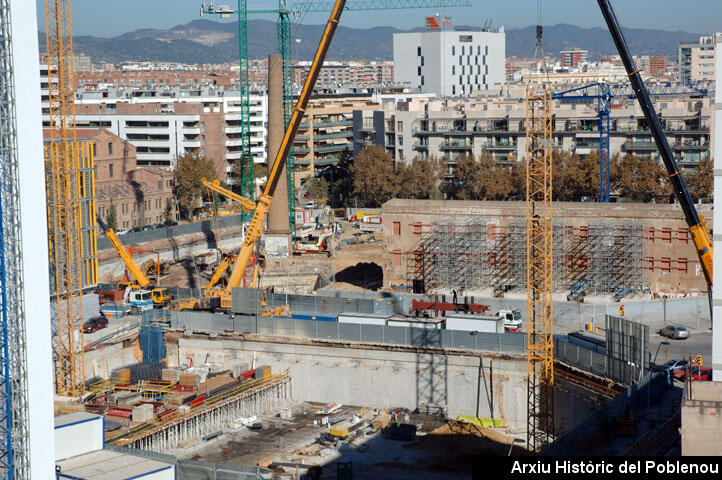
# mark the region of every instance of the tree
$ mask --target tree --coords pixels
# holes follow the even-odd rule
[[[175,184],[177,191],[177,196],[179,205],[187,214],[194,208],[203,197],[210,198],[210,191],[206,190],[201,183],[201,179],[204,178],[211,180],[215,178],[216,174],[214,167],[210,159],[195,153],[187,153],[177,158],[177,164],[175,174]]]
[[[455,193],[456,198],[466,200],[476,200],[481,198],[480,183],[480,166],[473,156],[467,156],[457,161],[456,170],[454,175],[458,188]]]
[[[623,156],[615,155],[611,164],[611,178],[612,190],[617,191],[621,197],[625,197],[630,200],[640,202],[648,202],[654,199],[669,198],[672,190],[666,177],[666,172],[660,164],[650,156],[638,156],[627,154]]]
[[[441,183],[443,167],[439,161],[432,157],[427,160],[414,159],[410,164],[397,164],[396,169],[396,175],[398,179],[398,188],[397,195],[402,198],[423,199],[438,199],[443,198],[441,190]]]
[[[320,177],[313,177],[307,181],[306,189],[310,197],[316,200],[320,201],[324,201],[328,198],[329,186],[329,182],[325,178],[318,176]]]
[[[117,230],[117,212],[114,204],[111,202],[108,213],[106,219],[106,224],[111,228],[114,230]]]
[[[581,201],[586,198],[598,198],[599,184],[599,158],[597,154],[591,154],[582,158],[568,152],[554,150],[552,156],[552,187],[554,200],[563,201]]]
[[[174,209],[173,207],[173,203],[170,197],[167,198],[163,214],[164,224],[169,225],[175,220],[175,216],[173,213]]]
[[[366,207],[377,207],[391,198],[396,194],[398,183],[395,177],[393,161],[390,154],[383,147],[373,146],[360,151],[350,169],[354,191],[361,199]]]
[[[687,178],[685,175],[692,197],[697,201],[708,203],[712,202],[713,192],[713,163],[710,157],[706,157],[700,162],[696,171]]]

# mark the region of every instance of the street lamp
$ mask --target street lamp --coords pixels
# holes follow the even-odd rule
[[[510,445],[509,451],[507,456],[511,456],[511,454],[513,447],[515,443],[521,444],[524,443],[524,440],[516,438],[514,438]]]
[[[652,283],[650,287],[650,299],[653,299],[653,289],[656,283],[661,277],[662,276],[666,275],[670,272],[664,271],[662,273],[661,271]]]
[[[670,345],[671,344],[667,341],[662,341],[658,346],[658,347],[655,354],[654,359],[652,363],[655,365],[656,365],[656,359],[661,346],[665,345],[666,346]]]

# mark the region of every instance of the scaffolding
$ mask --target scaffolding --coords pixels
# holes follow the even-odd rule
[[[135,427],[126,433],[109,439],[107,443],[118,446],[123,446],[161,453],[165,453],[177,448],[185,441],[196,438],[202,438],[222,431],[231,423],[240,417],[260,415],[264,412],[276,410],[284,404],[291,396],[291,379],[287,372],[265,381],[258,381],[250,386],[238,387],[215,402],[193,409],[183,416],[171,416],[164,420],[145,423]]]
[[[490,288],[497,297],[511,290],[522,290],[526,288],[526,252],[521,246],[525,244],[526,228],[521,218],[513,218],[504,226],[485,216],[475,216],[463,222],[455,223],[436,223],[429,226],[413,250],[407,254],[406,264],[407,280],[414,285],[416,293],[447,293],[453,290],[470,292]],[[555,291],[565,291],[582,284],[586,293],[629,295],[643,291],[644,263],[644,230],[641,225],[627,224],[613,225],[610,221],[578,226],[571,225],[568,218],[553,221],[552,232],[552,286]]]
[[[10,1],[0,0],[0,333],[1,337],[0,352],[0,477],[4,479],[22,479],[30,477],[27,365],[23,262],[19,189],[15,81],[13,69],[13,46],[10,13]]]

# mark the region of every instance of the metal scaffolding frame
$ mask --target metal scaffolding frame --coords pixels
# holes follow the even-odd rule
[[[526,252],[519,246],[525,244],[526,228],[521,219],[511,219],[507,225],[497,225],[486,216],[476,216],[462,223],[435,223],[424,233],[413,251],[409,252],[406,261],[407,280],[424,286],[418,290],[428,293],[444,293],[454,289],[458,291],[489,288],[498,296],[509,290],[526,288]],[[552,286],[555,291],[567,291],[583,279],[586,293],[629,295],[643,290],[644,265],[644,230],[642,226],[629,223],[617,225],[603,222],[580,226],[569,225],[569,219],[553,221],[552,232]]]
[[[261,414],[265,411],[276,410],[287,400],[291,397],[291,379],[286,373],[258,387],[230,397],[219,403],[213,405],[208,408],[202,408],[176,420],[165,422],[158,425],[151,424],[152,429],[139,427],[139,432],[115,439],[110,439],[109,443],[119,446],[123,446],[162,453],[179,447],[180,443],[193,438],[201,438],[222,431],[229,423],[241,417]]]
[[[24,304],[22,238],[21,232],[16,123],[16,109],[12,51],[12,38],[9,0],[0,0],[0,222],[0,332],[2,343],[0,347],[0,479],[29,478],[29,468],[28,401],[25,309]]]

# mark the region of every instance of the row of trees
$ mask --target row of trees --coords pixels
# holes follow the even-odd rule
[[[360,205],[376,207],[392,198],[432,199],[501,200],[519,200],[525,197],[525,167],[523,162],[513,161],[508,164],[497,164],[487,152],[478,159],[471,156],[460,159],[451,176],[446,164],[435,158],[427,160],[414,160],[407,164],[394,162],[390,154],[382,147],[375,146],[361,150],[354,160],[349,153],[343,156],[339,164],[327,170],[323,176],[313,178],[306,182],[305,189],[311,198],[330,201],[335,206],[349,206]],[[616,154],[610,161],[610,190],[623,198],[639,202],[672,202],[673,193],[665,168],[652,158]],[[592,201],[599,196],[599,160],[595,153],[583,157],[555,150],[553,154],[553,195],[555,201]],[[215,179],[216,172],[211,160],[194,152],[178,157],[175,175],[175,192],[182,215],[188,217],[200,201],[212,199],[212,194],[201,185],[201,178]],[[705,158],[694,173],[682,173],[694,199],[709,202],[712,198],[712,160]],[[117,222],[117,214],[111,204],[108,222],[111,226]],[[256,167],[255,177],[266,174],[265,169]],[[170,217],[172,206],[167,205],[166,210]]]
[[[453,175],[447,175],[446,166],[437,159],[415,160],[408,164],[395,164],[387,151],[380,147],[371,147],[361,151],[349,168],[351,194],[357,196],[362,204],[368,206],[378,206],[391,198],[439,199],[443,198],[477,200],[517,200],[525,198],[526,173],[524,163],[515,161],[508,164],[498,164],[486,153],[479,159],[469,156],[462,159],[457,163]],[[656,201],[669,203],[673,198],[673,192],[664,167],[651,158],[616,154],[610,160],[610,191],[631,201],[644,202]],[[553,196],[555,201],[593,201],[599,196],[599,156],[593,153],[584,157],[555,150],[553,154]],[[709,202],[712,197],[712,160],[705,158],[694,173],[682,173],[694,199]]]

